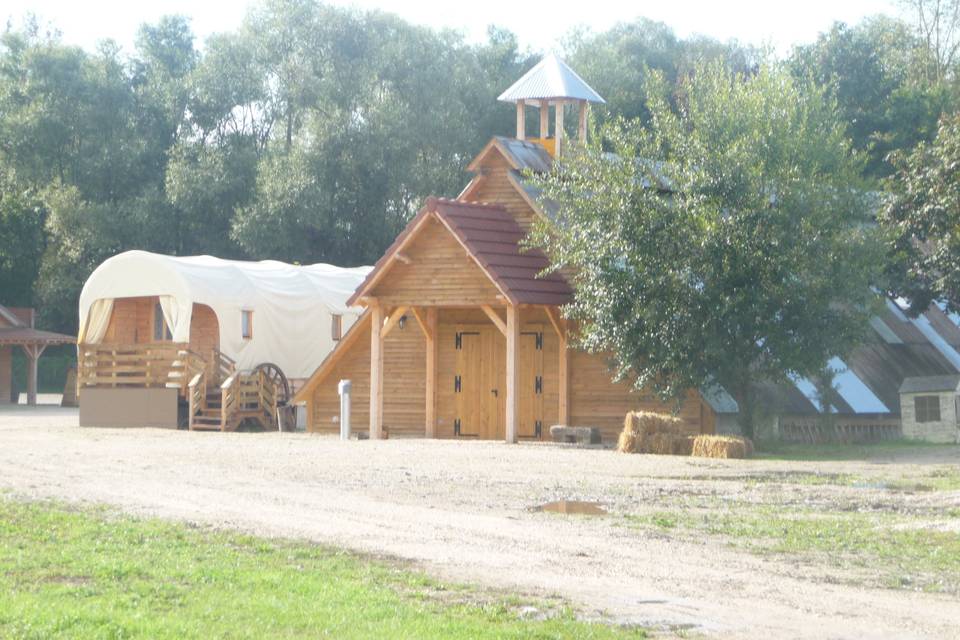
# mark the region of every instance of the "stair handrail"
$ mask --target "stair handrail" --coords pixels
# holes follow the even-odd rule
[[[188,385],[189,412],[188,421],[188,429],[193,430],[195,417],[203,412],[206,407],[206,380],[203,372],[199,372],[194,375]]]
[[[226,379],[220,386],[221,392],[221,431],[226,431],[228,425],[232,419],[237,407],[239,385],[240,375],[235,372]]]

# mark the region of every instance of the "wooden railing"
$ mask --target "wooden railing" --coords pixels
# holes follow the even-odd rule
[[[194,426],[194,419],[206,409],[206,376],[204,372],[200,372],[195,375],[188,385],[188,400],[189,404],[188,427],[192,430]]]
[[[218,348],[213,348],[211,352],[210,364],[212,379],[220,382],[224,381],[236,372],[236,362],[231,358],[222,353]]]
[[[78,388],[93,387],[149,387],[153,388],[174,387],[185,393],[189,384],[196,374],[204,371],[205,363],[201,357],[188,349],[187,345],[167,342],[161,343],[90,345],[80,345],[78,349]]]
[[[259,371],[259,378],[258,382],[259,392],[259,406],[265,413],[268,421],[272,423],[276,419],[277,413],[276,389],[273,380],[263,371]]]
[[[235,373],[227,378],[221,385],[221,431],[226,431],[228,427],[233,428],[233,421],[236,414],[241,408],[240,396],[241,392],[241,375]]]

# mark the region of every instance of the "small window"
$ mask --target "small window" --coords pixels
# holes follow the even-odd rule
[[[172,335],[169,328],[166,323],[163,314],[162,307],[158,301],[154,307],[153,330],[153,335],[154,341],[172,340]]]
[[[339,314],[332,314],[331,317],[331,336],[333,341],[339,341],[342,336],[342,316]]]
[[[252,339],[252,321],[253,311],[249,310],[241,310],[241,334],[243,339]]]
[[[915,418],[918,423],[937,422],[941,420],[940,401],[940,397],[932,394],[927,396],[919,396],[915,397]]]

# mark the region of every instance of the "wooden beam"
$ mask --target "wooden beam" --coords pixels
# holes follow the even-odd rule
[[[370,402],[369,419],[369,436],[371,440],[382,438],[382,414],[383,404],[382,389],[383,373],[382,369],[383,363],[382,346],[383,308],[377,304],[370,307],[371,319],[371,342],[370,385],[369,398]]]
[[[400,262],[407,265],[411,264],[412,262],[411,258],[405,254],[401,252],[397,252],[394,257]]]
[[[525,104],[523,100],[517,100],[517,134],[516,136],[518,140],[525,140]]]
[[[587,121],[588,107],[589,103],[585,100],[580,100],[578,131],[578,138],[581,143],[585,143],[587,138]]]
[[[434,308],[428,308],[426,312],[426,322],[425,333],[427,333],[426,341],[426,372],[425,389],[426,395],[425,400],[426,404],[425,411],[426,422],[425,429],[425,438],[436,438],[436,418],[437,396],[436,389],[438,354],[437,328],[438,310]]]
[[[516,306],[507,307],[506,355],[505,438],[507,443],[516,443],[518,439],[518,425],[520,416],[519,387],[518,381],[519,375],[520,313]]]
[[[545,99],[540,101],[540,138],[546,140],[549,136],[549,101]]]
[[[481,308],[488,317],[503,335],[507,335],[507,327],[504,321],[494,309],[488,305],[481,305]]]
[[[562,339],[566,339],[566,332],[564,320],[560,316],[556,307],[544,306],[544,309],[548,317],[558,336]]]
[[[564,125],[563,126],[564,114],[564,109],[565,103],[561,100],[557,100],[555,108],[555,155],[559,158],[562,152]]]
[[[399,306],[393,310],[388,319],[384,324],[381,331],[381,339],[386,337],[403,316],[409,308],[408,306]]]
[[[432,331],[429,325],[429,308],[427,312],[427,318],[422,311],[416,307],[411,307],[411,310],[416,320],[424,335],[425,339],[429,340],[433,339],[435,335]]]
[[[27,404],[33,406],[37,405],[38,377],[38,359],[45,349],[46,345],[21,345],[22,349],[25,353],[27,357],[28,372],[27,373]]]

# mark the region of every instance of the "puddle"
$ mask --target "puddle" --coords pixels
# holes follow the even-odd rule
[[[597,515],[606,515],[607,511],[600,506],[600,503],[594,502],[561,500],[560,501],[550,502],[539,506],[534,510],[564,514]]]

